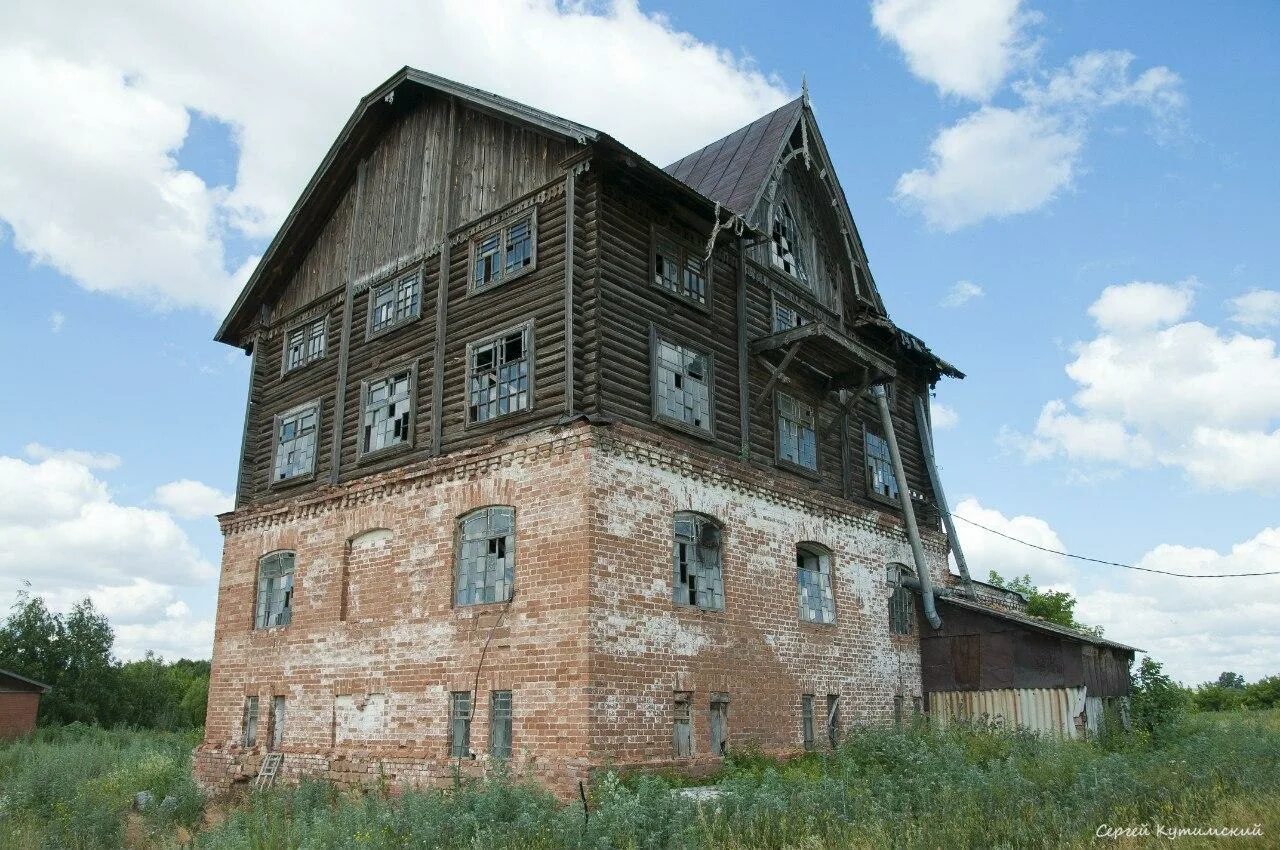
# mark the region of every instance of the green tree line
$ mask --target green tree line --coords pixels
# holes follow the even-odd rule
[[[40,702],[39,719],[42,724],[82,723],[109,726],[123,724],[140,728],[175,730],[203,725],[207,701],[210,661],[182,659],[169,663],[149,653],[141,660],[122,662],[113,656],[114,632],[106,617],[87,598],[76,604],[66,616],[50,611],[42,599],[23,591],[0,629],[0,667],[51,686]]]

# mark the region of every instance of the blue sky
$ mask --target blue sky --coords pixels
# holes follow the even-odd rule
[[[404,63],[503,93],[613,133],[663,165],[796,95],[803,75],[891,316],[970,375],[939,387],[938,451],[955,513],[1053,548],[1199,574],[1280,569],[1280,366],[1274,348],[1280,316],[1275,238],[1280,171],[1273,166],[1280,85],[1280,6],[1269,2],[1224,4],[1209,17],[1191,4],[976,0],[957,8],[927,0],[880,0],[873,4],[648,4],[565,9],[540,3],[503,7],[505,25],[479,36],[461,4],[385,5],[377,16],[311,4],[312,26],[298,27],[286,9],[227,8],[54,15],[20,3],[0,43],[0,67],[15,86],[0,102],[0,272],[11,306],[0,315],[0,353],[6,358],[0,472],[0,603],[26,580],[58,606],[89,592],[119,623],[121,653],[207,654],[221,540],[211,512],[226,507],[239,447],[248,358],[210,340],[220,315],[358,98]],[[1081,596],[1080,616],[1153,653],[1189,682],[1235,668],[1250,678],[1280,672],[1280,580],[1162,580],[1068,563],[961,527],[975,571],[1025,572]],[[392,33],[372,19],[399,19]]]

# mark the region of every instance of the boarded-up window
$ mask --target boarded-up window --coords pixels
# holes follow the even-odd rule
[[[714,520],[697,514],[682,512],[675,515],[673,524],[674,600],[677,604],[694,606],[708,610],[723,610],[724,600],[720,528]]]
[[[812,694],[803,694],[801,700],[801,721],[803,746],[806,751],[813,750],[815,745],[814,716],[814,698]]]
[[[258,696],[247,696],[243,707],[242,728],[242,746],[251,747],[256,745],[258,716]]]
[[[314,471],[320,406],[318,402],[313,402],[276,417],[273,480],[278,482],[311,475]]]
[[[908,635],[912,633],[915,616],[914,605],[914,598],[912,592],[904,586],[898,586],[893,591],[889,600],[889,616],[890,630],[892,634]]]
[[[370,289],[369,333],[376,333],[418,317],[420,313],[421,301],[421,289],[419,275],[415,272],[404,277],[386,282]]]
[[[815,412],[813,406],[780,391],[776,396],[777,422],[777,455],[779,461],[816,472],[818,465]]]
[[[510,758],[512,751],[512,690],[496,690],[491,692],[489,727],[489,752],[492,757],[503,759]]]
[[[513,507],[496,506],[478,509],[462,517],[459,524],[458,558],[455,579],[455,604],[459,606],[508,601],[511,597],[514,587],[515,531],[515,512]]]
[[[654,391],[653,414],[657,419],[671,423],[685,429],[708,434],[712,433],[711,389],[712,383],[710,361],[706,355],[693,349],[655,337],[653,347]]]
[[[270,749],[274,751],[279,749],[283,740],[286,698],[278,695],[273,697],[271,718]]]
[[[259,562],[255,619],[255,628],[262,629],[288,625],[291,621],[291,608],[295,559],[294,552],[275,552],[262,558]]]
[[[958,635],[950,638],[953,670],[955,683],[958,688],[979,688],[981,676],[981,635]]]
[[[469,423],[480,423],[505,415],[529,409],[531,404],[531,326],[527,325],[520,328],[504,332],[492,338],[468,345],[467,414]]]
[[[803,544],[797,547],[796,553],[800,619],[805,622],[828,624],[835,622],[835,612],[830,555],[827,551],[811,544]]]
[[[828,743],[833,750],[838,746],[840,735],[839,694],[827,694],[827,708],[826,720]]]
[[[534,267],[536,256],[535,244],[536,226],[534,212],[528,212],[492,231],[476,238],[472,243],[472,269],[471,292],[476,293],[492,287]]]
[[[711,752],[718,755],[726,755],[728,742],[728,720],[729,698],[728,694],[722,693],[716,693],[711,695],[709,711],[709,724]]]
[[[458,691],[450,693],[450,755],[454,758],[464,758],[470,756],[470,735],[472,700],[472,694],[468,691]]]
[[[687,692],[676,692],[673,701],[673,739],[674,753],[676,757],[683,757],[692,756],[693,752],[692,723],[692,694]]]
[[[698,304],[707,304],[707,283],[706,266],[699,251],[655,229],[653,239],[652,257],[653,283],[659,288]]]
[[[879,498],[896,502],[899,498],[899,487],[894,473],[888,441],[868,425],[864,433],[865,463],[867,487],[870,494]]]
[[[363,425],[360,453],[365,454],[412,443],[415,385],[415,369],[410,367],[365,383],[362,395]]]
[[[322,358],[325,353],[326,343],[327,317],[320,317],[290,330],[286,335],[283,362],[285,372],[296,369]]]

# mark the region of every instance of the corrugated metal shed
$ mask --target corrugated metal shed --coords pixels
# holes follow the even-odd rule
[[[937,692],[929,694],[929,714],[934,723],[943,728],[951,721],[979,721],[992,723],[1009,728],[1024,728],[1040,734],[1070,738],[1082,737],[1085,733],[1086,691],[1084,687],[1064,688],[1032,688]]]

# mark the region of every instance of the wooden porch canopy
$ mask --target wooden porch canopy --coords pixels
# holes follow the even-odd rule
[[[757,339],[750,344],[750,352],[761,359],[773,374],[755,403],[767,398],[778,382],[787,383],[786,373],[791,369],[804,369],[828,393],[843,390],[861,390],[873,384],[890,380],[897,374],[893,363],[869,348],[836,329],[821,322],[814,322]]]

